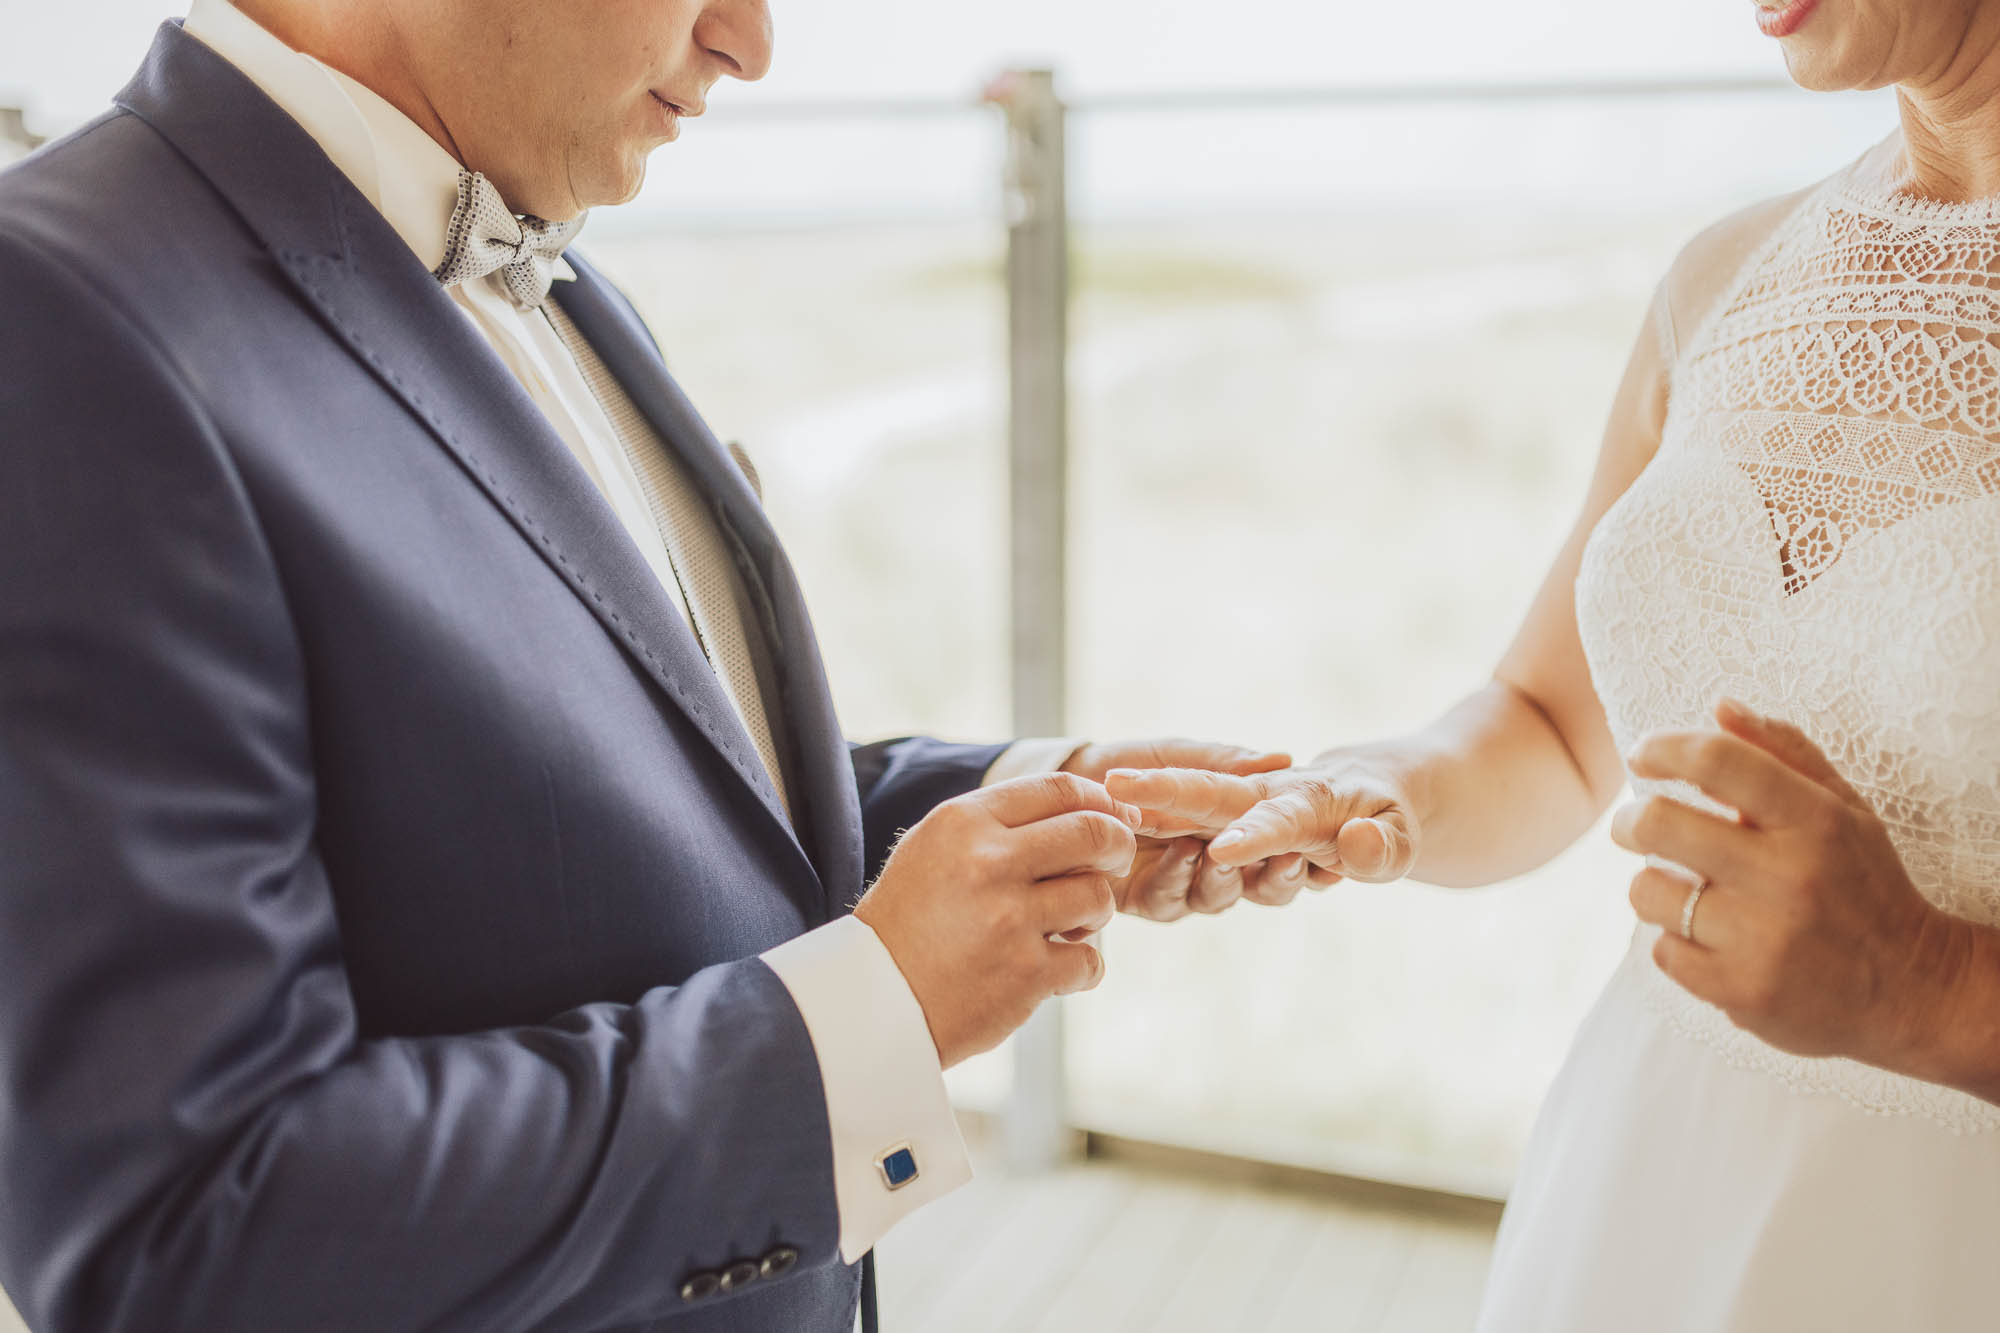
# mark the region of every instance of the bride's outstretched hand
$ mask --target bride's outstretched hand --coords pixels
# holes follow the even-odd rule
[[[1112,883],[1113,897],[1120,912],[1166,921],[1203,908],[1191,905],[1209,902],[1216,894],[1215,875],[1205,864],[1206,833],[1199,825],[1185,821],[1155,819],[1140,830],[1139,850],[1130,873]],[[1064,770],[1100,783],[1113,771],[1128,772],[1166,769],[1177,772],[1195,771],[1244,778],[1288,768],[1292,762],[1290,755],[1184,740],[1088,744],[1071,757]]]
[[[1363,761],[1335,752],[1307,767],[1247,776],[1179,769],[1115,770],[1105,782],[1118,799],[1140,806],[1151,826],[1211,838],[1185,901],[1144,905],[1139,914],[1167,920],[1190,911],[1217,913],[1241,899],[1270,906],[1287,902],[1304,888],[1325,888],[1344,877],[1378,883],[1407,876],[1417,857],[1417,824],[1406,796]]]

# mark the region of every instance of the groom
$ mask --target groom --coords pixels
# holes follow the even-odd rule
[[[831,1333],[853,1324],[868,1250],[895,1221],[968,1178],[940,1069],[1004,1039],[1045,997],[1095,985],[1102,961],[1086,941],[1118,904],[1186,899],[1200,847],[1148,839],[1095,780],[1119,764],[1262,770],[1283,760],[1209,746],[846,744],[837,725],[798,584],[748,482],[680,394],[630,304],[566,246],[585,208],[623,200],[719,77],[761,77],[772,47],[764,0],[197,0],[185,26],[168,24],[114,111],[0,179],[0,1281],[34,1328],[53,1332],[733,1329]]]

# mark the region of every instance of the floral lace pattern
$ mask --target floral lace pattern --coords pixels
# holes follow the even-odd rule
[[[1724,693],[1803,727],[1882,816],[1918,889],[1947,912],[2000,925],[2000,206],[1916,203],[1872,183],[1886,143],[1808,195],[1753,254],[1676,357],[1660,453],[1592,534],[1577,582],[1577,617],[1595,683],[1621,749],[1655,728],[1704,726]],[[1641,930],[1630,960],[1657,1011],[1679,1032],[1714,1047],[1731,1066],[1765,1072],[1800,1092],[1839,1096],[1875,1114],[1925,1116],[1962,1133],[2000,1128],[2000,1105],[1849,1061],[1795,1057],[1764,1044],[1673,984],[1650,963],[1651,930]]]

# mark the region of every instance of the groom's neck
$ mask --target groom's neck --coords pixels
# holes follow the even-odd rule
[[[419,80],[410,38],[385,0],[234,0],[235,8],[291,48],[313,58],[366,86],[409,118],[463,165],[464,155]]]

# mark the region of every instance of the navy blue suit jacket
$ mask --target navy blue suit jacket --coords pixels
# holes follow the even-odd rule
[[[170,23],[112,113],[0,176],[0,1281],[38,1331],[256,1333],[654,1329],[832,1333],[852,1321],[859,1279],[839,1258],[826,1105],[808,1034],[783,985],[755,955],[850,908],[896,829],[975,784],[999,749],[913,740],[853,751],[841,738],[798,583],[752,491],[673,382],[634,310],[584,262],[556,297],[679,457],[720,519],[773,651],[797,833],[680,614],[559,437],[413,254],[302,130],[232,67]],[[679,1293],[687,1274],[788,1247],[802,1255],[790,1272],[690,1306]]]

